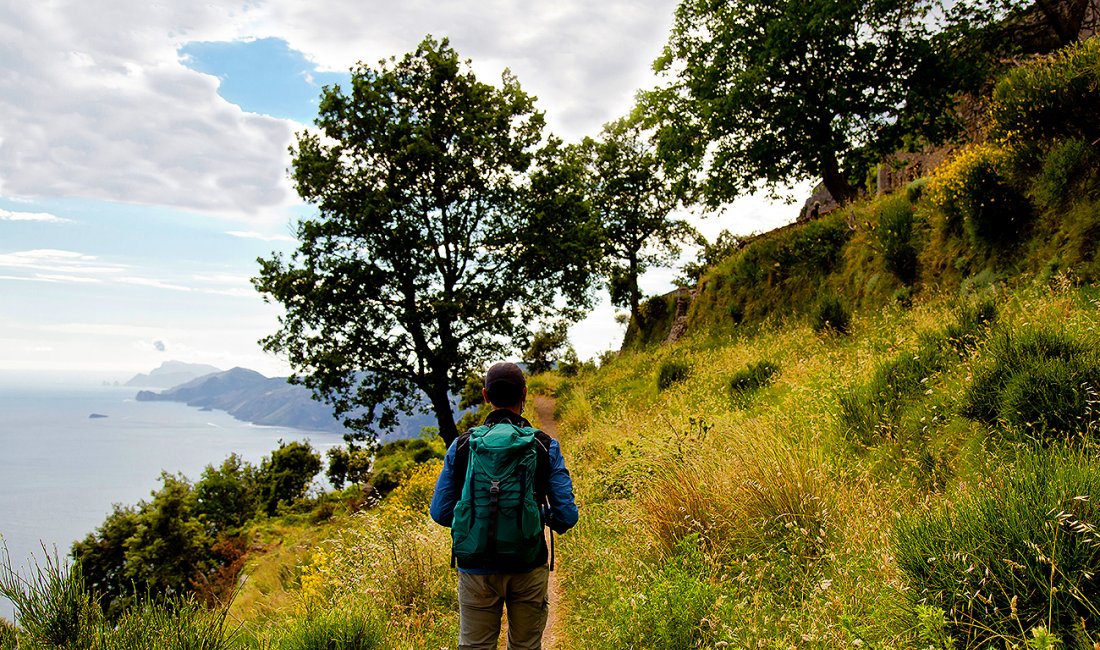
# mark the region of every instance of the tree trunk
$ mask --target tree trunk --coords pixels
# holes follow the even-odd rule
[[[638,264],[636,255],[632,253],[629,259],[630,297],[631,316],[634,321],[638,323],[640,299],[640,291],[638,281]]]
[[[441,383],[435,383],[430,391],[430,397],[437,420],[440,436],[448,447],[457,438],[458,433],[446,380]]]
[[[824,185],[839,206],[856,197],[856,192],[849,182],[846,176],[840,171],[838,161],[834,152],[828,152],[823,156],[821,173]]]

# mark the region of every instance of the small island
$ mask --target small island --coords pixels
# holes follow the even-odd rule
[[[97,413],[92,413],[87,417],[90,419],[100,419],[109,417],[108,415]]]

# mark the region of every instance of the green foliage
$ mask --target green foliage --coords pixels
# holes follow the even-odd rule
[[[36,563],[28,576],[21,576],[13,570],[9,556],[4,548],[4,557],[0,567],[0,595],[12,601],[19,624],[16,648],[90,647],[95,637],[95,626],[101,614],[78,566],[71,569],[57,557],[45,556],[45,567]]]
[[[726,327],[735,324],[751,325],[758,324],[770,318],[783,319],[796,315],[805,315],[813,309],[831,275],[842,269],[843,251],[853,234],[840,211],[834,211],[817,220],[764,234],[746,241],[732,256],[724,260],[708,273],[700,283],[700,292],[693,302],[689,316],[692,329],[702,320],[710,320],[711,324]]]
[[[729,379],[729,390],[736,399],[741,399],[770,384],[779,370],[779,366],[768,360],[763,360],[750,364],[736,373]]]
[[[280,439],[279,446],[270,456],[263,459],[257,473],[257,480],[259,484],[259,496],[261,504],[268,516],[273,516],[278,513],[280,506],[288,506],[303,498],[313,479],[320,471],[322,467],[320,455],[316,453],[308,442],[294,441],[287,443]]]
[[[1011,146],[1032,146],[1037,143],[1067,139],[1078,139],[1088,143],[1100,140],[1100,117],[1095,108],[1100,104],[1100,41],[1094,38],[1064,48],[1049,60],[1013,68],[994,87],[991,109],[992,135]]]
[[[848,334],[852,315],[849,310],[836,295],[828,295],[819,302],[814,312],[812,326],[814,331],[818,333],[825,333]]]
[[[1075,438],[1096,426],[1097,393],[1100,388],[1100,362],[1093,351],[1074,339],[1043,329],[1032,328],[1014,332],[1005,332],[993,340],[986,351],[991,361],[977,370],[964,398],[962,414],[991,426],[1003,424],[1011,436],[1048,442],[1055,439]]]
[[[907,200],[911,203],[916,203],[923,197],[925,188],[926,188],[929,180],[925,177],[914,180],[907,184],[905,189]]]
[[[887,269],[906,285],[912,284],[916,280],[918,270],[917,253],[913,243],[914,213],[913,208],[907,197],[898,196],[880,203],[876,208],[878,221],[878,227],[874,230],[877,246],[881,252]]]
[[[1041,170],[1032,180],[1032,193],[1039,208],[1048,211],[1065,210],[1070,204],[1083,198],[1097,198],[1100,194],[1100,151],[1097,147],[1079,139],[1069,139],[1053,143],[1043,158]]]
[[[349,93],[335,85],[323,91],[315,130],[300,132],[293,153],[292,174],[299,196],[317,207],[318,215],[297,223],[298,248],[288,260],[277,254],[261,261],[255,288],[285,308],[278,331],[262,340],[266,350],[284,355],[299,374],[295,376],[366,437],[395,426],[397,414],[422,408],[425,397],[436,413],[440,435],[449,443],[457,434],[450,395],[460,390],[468,373],[490,359],[505,357],[542,316],[576,315],[588,304],[592,251],[571,237],[565,246],[548,246],[542,228],[553,220],[568,233],[589,231],[591,224],[587,209],[553,212],[559,204],[545,201],[560,180],[565,195],[575,193],[567,170],[562,177],[548,173],[523,185],[543,135],[544,118],[507,70],[498,87],[481,82],[447,42],[428,38],[405,57],[353,68]]]
[[[5,553],[4,563],[0,563],[0,594],[13,602],[19,622],[17,627],[0,626],[0,648],[14,650],[52,650],[58,648],[77,650],[221,650],[231,647],[225,624],[228,605],[209,610],[191,599],[152,597],[110,620],[96,602],[96,595],[86,582],[79,563],[70,566],[47,556],[45,566],[37,565],[26,575],[20,575],[13,570]]]
[[[680,253],[680,243],[697,239],[697,233],[684,220],[669,218],[679,199],[662,173],[659,159],[639,124],[629,119],[621,119],[605,125],[599,140],[587,138],[582,146],[589,160],[589,201],[602,226],[606,269],[612,305],[629,306],[633,317],[637,317],[642,294],[638,284],[638,277],[654,264],[671,262]]]
[[[840,421],[848,438],[862,445],[875,445],[895,435],[895,431],[906,409],[928,390],[937,374],[947,369],[983,339],[996,316],[996,308],[992,301],[984,301],[976,304],[967,304],[958,309],[956,321],[947,325],[943,331],[922,336],[917,350],[902,352],[893,358],[878,364],[869,382],[862,386],[850,388],[840,394]],[[922,449],[918,461],[934,473],[938,462],[930,450]]]
[[[671,329],[675,315],[676,294],[669,294],[651,297],[642,303],[637,312],[631,319],[622,345],[623,349],[634,349],[665,342]]]
[[[536,332],[522,358],[523,362],[527,365],[527,370],[531,375],[551,371],[561,358],[563,350],[568,343],[568,332],[564,324],[560,324],[551,329]]]
[[[1013,162],[1008,151],[989,145],[970,146],[935,171],[930,182],[930,198],[946,217],[946,226],[953,232],[965,230],[973,247],[980,249],[1002,249],[1021,240],[1032,220],[1033,213],[1029,203],[1010,180]]]
[[[664,361],[659,368],[656,382],[658,391],[663,391],[687,379],[689,375],[689,368],[686,363],[677,361]]]
[[[255,468],[235,454],[230,454],[219,468],[209,464],[193,487],[195,500],[194,513],[205,523],[210,534],[216,536],[223,533],[234,534],[259,512],[258,482]]]
[[[658,567],[640,584],[634,598],[616,600],[607,615],[613,626],[607,639],[593,639],[592,648],[654,650],[670,648],[712,647],[712,643],[717,640],[713,625],[707,620],[719,598],[719,590],[706,578],[709,574],[697,537],[689,537],[681,542],[672,558]]]
[[[421,464],[433,459],[440,459],[444,457],[446,450],[441,444],[433,440],[419,439],[395,441],[382,446],[379,450],[375,458],[370,480],[370,485],[379,497],[384,497],[405,481],[408,476]]]
[[[822,178],[830,193],[841,203],[856,195],[840,164],[857,162],[872,147],[883,153],[897,150],[902,135],[921,132],[936,138],[952,89],[954,62],[946,53],[939,58],[924,15],[934,5],[924,2],[866,2],[838,3],[822,0],[761,3],[744,0],[717,4],[701,0],[682,0],[679,5],[667,47],[654,66],[668,77],[667,84],[646,96],[647,107],[658,123],[659,151],[667,166],[680,172],[680,185],[690,188],[700,170],[703,177],[701,193],[712,208],[763,181],[772,187],[807,178]]]
[[[161,477],[163,487],[155,493],[152,501],[142,507],[136,530],[125,542],[125,576],[136,583],[142,591],[171,597],[189,593],[192,585],[213,568],[214,563],[210,548],[214,541],[208,534],[194,511],[195,497],[187,480],[183,477],[163,473]]]
[[[294,619],[276,632],[270,645],[257,646],[270,650],[371,650],[384,647],[385,635],[381,625],[376,619],[365,617],[357,613],[337,609],[318,613],[305,617]]]
[[[1096,528],[1100,515],[1094,496],[1100,492],[1100,467],[1091,455],[1080,452],[1024,452],[1014,463],[989,476],[989,485],[965,495],[953,504],[932,512],[917,512],[899,520],[892,542],[898,565],[912,587],[905,592],[914,605],[926,603],[947,613],[946,628],[960,647],[985,647],[1013,641],[1021,643],[1030,631],[1041,628],[1064,638],[1078,638],[1078,631],[1100,627],[1100,588],[1093,575],[1100,555]]]

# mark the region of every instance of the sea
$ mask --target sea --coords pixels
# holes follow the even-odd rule
[[[307,440],[320,452],[343,443],[339,434],[254,425],[239,421],[221,411],[205,411],[176,402],[139,402],[134,399],[138,388],[105,385],[83,378],[34,378],[0,375],[0,567],[7,563],[23,576],[56,556],[65,562],[72,544],[97,529],[116,504],[134,505],[159,488],[161,472],[179,473],[195,482],[207,465],[218,465],[233,452],[254,465],[277,448],[279,440]],[[0,616],[14,621],[13,603],[0,596]]]

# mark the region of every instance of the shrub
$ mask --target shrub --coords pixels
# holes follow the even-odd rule
[[[949,325],[945,328],[944,333],[948,341],[956,351],[961,353],[973,347],[980,340],[984,338],[990,327],[995,321],[997,317],[997,307],[993,299],[988,298],[975,303],[970,303],[965,305],[958,310],[956,322]]]
[[[912,206],[906,198],[897,197],[880,203],[877,209],[878,215],[878,227],[874,232],[877,245],[882,254],[886,268],[905,284],[912,284],[917,274],[917,252],[911,241],[914,221],[914,214]]]
[[[1046,210],[1062,210],[1073,200],[1090,193],[1095,195],[1098,190],[1096,179],[1097,173],[1100,169],[1100,153],[1086,142],[1078,139],[1070,139],[1054,143],[1045,154],[1040,173],[1036,175],[1032,183],[1032,193],[1039,207]]]
[[[1017,242],[1032,219],[1032,211],[1026,200],[1009,182],[1010,157],[1008,152],[990,145],[969,146],[935,171],[929,183],[929,197],[944,215],[949,230],[957,232],[964,228],[973,245],[980,247],[1001,247]]]
[[[925,603],[946,612],[947,630],[961,648],[1024,645],[1024,636],[1041,627],[1065,638],[1074,638],[1078,630],[1095,630],[1100,624],[1100,583],[1093,576],[1100,557],[1100,501],[1100,465],[1085,453],[1062,452],[1027,452],[1013,465],[991,477],[989,484],[943,509],[902,518],[896,526],[892,544],[897,563],[911,588],[905,592],[914,606]]]
[[[0,566],[0,595],[12,602],[20,627],[17,637],[19,648],[30,647],[89,647],[96,635],[96,628],[102,621],[102,612],[94,601],[78,565],[69,566],[56,557],[45,556],[45,566],[36,564],[26,577],[21,576],[13,570],[10,559],[5,550],[4,561]]]
[[[689,369],[686,363],[675,361],[666,361],[660,366],[657,378],[657,387],[659,391],[663,391],[675,384],[686,380],[689,374]]]
[[[1065,138],[1077,138],[1090,143],[1100,139],[1100,116],[1096,108],[1100,103],[1100,40],[1091,39],[1062,49],[1059,54],[1047,61],[1014,68],[999,81],[994,89],[991,108],[992,135],[1010,145]]]
[[[870,381],[864,386],[848,390],[840,396],[840,420],[849,439],[864,445],[877,444],[895,423],[903,407],[912,397],[923,393],[930,378],[945,367],[948,358],[944,351],[944,337],[930,336],[924,339],[916,351],[903,353],[877,367]]]
[[[746,367],[734,374],[729,381],[729,389],[735,397],[749,394],[769,384],[779,371],[779,366],[767,360],[762,360]]]
[[[1009,429],[1022,436],[1048,442],[1056,438],[1085,432],[1098,417],[1090,403],[1089,389],[1094,393],[1091,399],[1095,401],[1095,392],[1098,387],[1096,370],[1083,364],[1060,359],[1048,359],[1035,362],[1025,372],[1016,374],[1007,383],[1002,394],[1000,416]]]
[[[846,335],[849,331],[851,316],[849,311],[836,296],[827,296],[819,302],[813,316],[813,330],[818,333],[832,332]]]
[[[274,642],[268,646],[272,650],[370,650],[383,647],[384,634],[381,624],[374,619],[364,617],[358,614],[339,610],[332,610],[292,620],[278,635]]]
[[[919,178],[907,184],[906,189],[906,198],[911,203],[917,203],[921,198],[928,183],[928,178]]]
[[[993,361],[977,371],[963,401],[962,415],[991,426],[1000,423],[1007,425],[1009,432],[1048,440],[1056,434],[1060,437],[1071,437],[1085,431],[1092,417],[1089,390],[1100,388],[1100,369],[1093,354],[1082,344],[1065,336],[1039,329],[1026,329],[1018,332],[1006,332],[992,341],[988,351]],[[1056,409],[1048,413],[1042,409]]]

